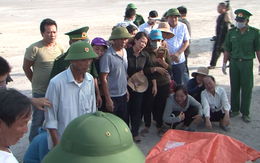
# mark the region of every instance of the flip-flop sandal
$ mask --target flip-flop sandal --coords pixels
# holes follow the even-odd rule
[[[198,129],[202,129],[206,127],[205,123],[203,122],[205,121],[201,121],[197,126]]]
[[[142,130],[140,134],[144,137],[146,137],[148,135],[149,131],[150,130],[147,130],[146,128]]]
[[[227,132],[229,132],[231,129],[227,126],[219,125],[221,129]]]
[[[139,144],[140,142],[141,144],[141,138],[140,140],[139,136],[134,136],[136,137],[133,137],[135,143]]]

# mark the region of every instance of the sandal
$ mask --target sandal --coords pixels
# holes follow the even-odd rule
[[[144,137],[146,137],[148,135],[149,131],[148,129],[144,128],[141,132],[140,134]]]
[[[133,138],[135,143],[139,143],[137,144],[141,143],[141,138],[140,140],[139,136],[134,136]]]
[[[224,126],[220,124],[219,123],[220,128],[225,131],[228,132],[231,130],[228,126]]]
[[[202,129],[206,127],[206,125],[204,121],[201,121],[197,126],[198,129]]]
[[[158,129],[157,132],[158,136],[161,137],[165,134],[165,131],[162,129]]]

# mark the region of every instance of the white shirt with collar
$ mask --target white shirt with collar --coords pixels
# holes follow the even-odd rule
[[[184,41],[186,41],[190,40],[190,37],[186,24],[182,23],[183,22],[178,22],[175,28],[170,27],[170,29],[174,34],[175,36],[173,38],[169,39],[165,39],[168,45],[168,48],[171,55],[177,52],[181,49],[182,46]],[[185,62],[185,56],[183,51],[179,57],[179,63],[172,62],[172,66],[173,65],[179,64]]]
[[[158,24],[156,24],[152,27],[147,23],[149,22],[147,22],[143,23],[143,24],[139,26],[139,32],[145,32],[148,36],[153,29],[157,29],[158,28]]]
[[[136,27],[137,31],[138,29],[138,27],[133,23],[134,22],[126,19],[124,21],[116,24],[116,27],[120,26],[125,27],[130,26],[128,25],[133,25],[135,27]]]
[[[71,71],[70,66],[68,69],[62,72],[56,76],[51,80],[47,89],[46,95],[45,97],[51,102],[52,108],[45,107],[46,110],[45,115],[45,121],[47,129],[57,129],[58,138],[60,139],[65,129],[70,122],[74,119],[84,114],[88,113],[92,113],[96,112],[96,103],[95,94],[94,79],[89,73],[85,73],[83,82],[80,86],[75,80]],[[48,130],[47,134],[48,144],[48,149],[52,149],[53,144],[49,130]]]
[[[209,92],[205,89],[201,94],[201,103],[203,107],[204,116],[206,117],[210,117],[210,109],[213,113],[214,112],[221,110],[222,110],[222,113],[225,113],[225,111],[230,111],[230,106],[225,90],[221,87],[216,86],[215,90],[215,94],[214,96]]]

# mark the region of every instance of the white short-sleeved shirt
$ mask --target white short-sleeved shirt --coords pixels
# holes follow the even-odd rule
[[[132,25],[136,27],[138,31],[138,27],[132,22],[134,21],[124,20],[124,21],[116,24],[116,27],[120,26],[125,27],[130,26],[128,25]]]
[[[45,116],[46,129],[57,129],[58,137],[60,139],[65,129],[70,122],[74,119],[84,114],[88,113],[92,113],[96,112],[96,103],[95,94],[94,79],[89,73],[85,73],[85,76],[82,84],[79,84],[75,81],[72,73],[70,67],[69,68],[56,76],[51,80],[47,89],[46,95],[45,97],[50,101],[52,106],[51,108],[45,107],[46,111]],[[47,136],[48,142],[48,148],[52,150],[52,140],[50,134],[48,130]]]
[[[205,117],[210,117],[210,109],[213,112],[217,111],[222,110],[222,114],[223,113],[230,110],[230,106],[225,90],[221,87],[216,86],[215,90],[215,94],[214,96],[209,92],[205,89],[201,94],[201,103],[203,107],[203,112]]]
[[[5,151],[0,150],[0,163],[19,163],[15,157],[14,156],[10,149],[9,148],[10,153]]]
[[[153,29],[157,29],[158,28],[158,24],[155,24],[152,28],[147,22],[139,26],[139,32],[145,32],[148,36],[150,33]]]
[[[168,47],[170,54],[173,54],[179,51],[182,46],[184,41],[186,41],[190,40],[190,37],[186,24],[182,23],[183,22],[178,22],[175,28],[170,27],[170,29],[174,34],[175,35],[174,37],[170,39],[166,39],[166,41],[168,45]],[[183,51],[179,57],[179,63],[172,62],[172,65],[179,64],[185,62],[185,56]]]

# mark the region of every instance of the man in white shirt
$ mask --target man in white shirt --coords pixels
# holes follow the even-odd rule
[[[46,94],[46,98],[51,102],[52,108],[46,107],[45,118],[46,127],[48,130],[47,136],[48,142],[48,148],[51,149],[56,146],[59,142],[64,131],[67,125],[74,119],[84,114],[88,113],[92,113],[96,112],[96,104],[95,93],[94,80],[92,76],[87,72],[92,61],[92,59],[98,57],[98,56],[93,50],[90,44],[86,42],[80,41],[82,42],[76,42],[71,45],[68,54],[64,60],[69,60],[71,64],[69,68],[56,76],[50,81]]]
[[[166,18],[170,26],[170,30],[174,33],[175,37],[166,40],[170,54],[170,55],[172,62],[172,67],[171,78],[178,84],[183,84],[183,77],[185,69],[185,57],[184,52],[186,48],[187,48],[189,44],[190,36],[187,27],[184,23],[178,22],[178,19],[181,15],[177,9],[176,8],[172,8],[167,11]]]
[[[158,24],[156,24],[157,18],[158,20],[158,15],[157,11],[153,10],[151,11],[150,11],[148,19],[148,21],[143,24],[139,26],[139,32],[144,32],[148,35],[150,34],[151,30],[156,29],[158,28]]]

